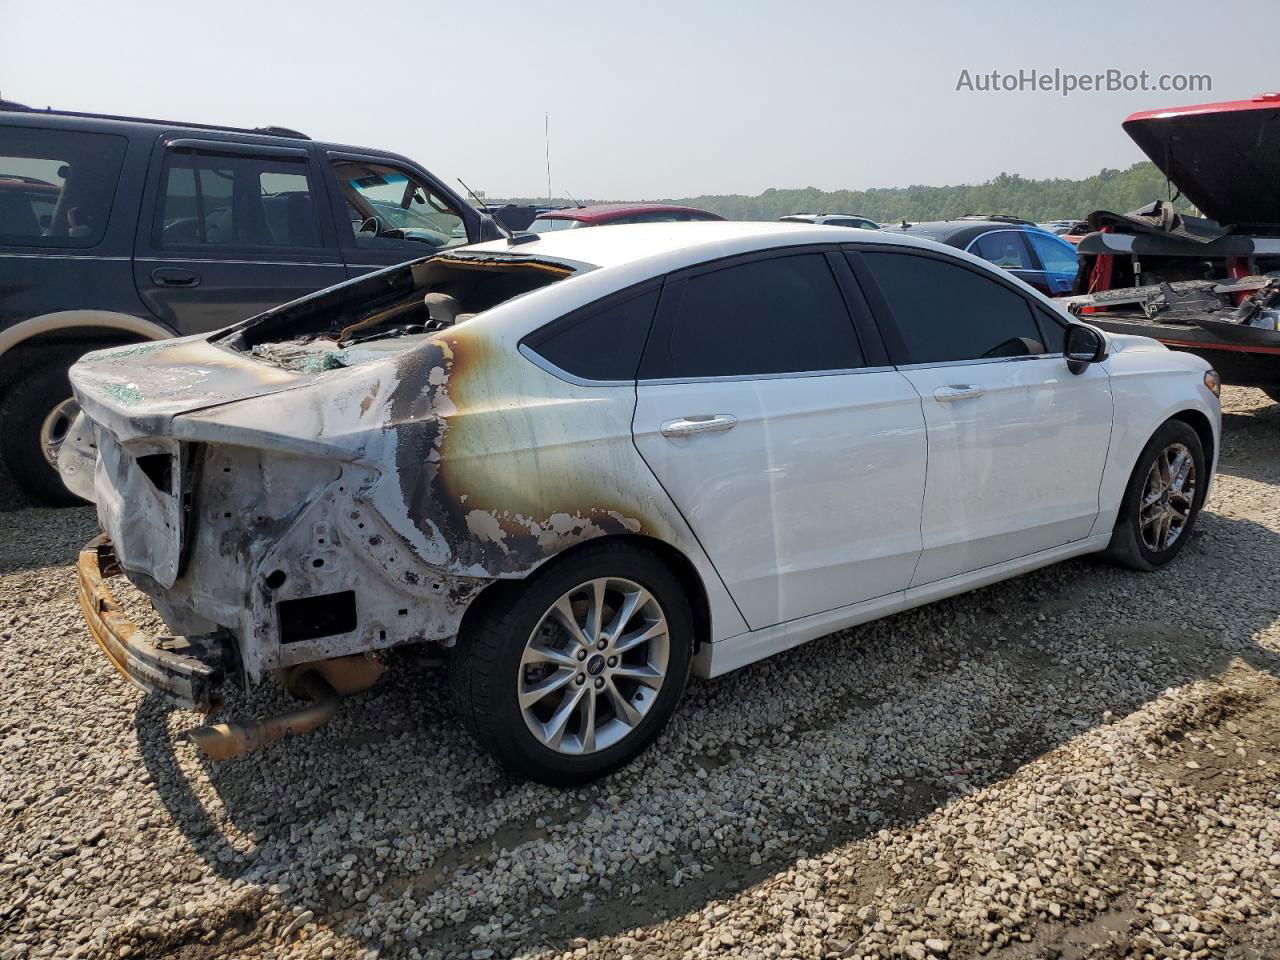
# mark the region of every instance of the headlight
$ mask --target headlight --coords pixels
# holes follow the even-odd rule
[[[1216,370],[1211,368],[1204,373],[1203,380],[1205,387],[1217,397],[1220,397],[1221,382],[1221,378]]]

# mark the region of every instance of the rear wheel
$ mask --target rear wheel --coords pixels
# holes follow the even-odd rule
[[[553,785],[580,783],[606,775],[630,761],[654,739],[671,716],[687,682],[692,660],[693,632],[690,608],[678,581],[656,556],[627,544],[590,546],[521,583],[499,585],[469,615],[450,660],[450,681],[454,707],[481,745],[516,773]]]
[[[85,502],[66,489],[57,470],[57,455],[78,411],[68,382],[68,369],[79,355],[79,351],[49,350],[38,353],[39,366],[29,372],[11,388],[6,397],[0,420],[0,453],[11,476],[24,491],[34,498],[51,505],[75,505]]]
[[[1201,441],[1196,431],[1183,421],[1171,420],[1160,427],[1140,455],[1126,490],[1108,554],[1118,562],[1139,570],[1150,571],[1171,561],[1187,542],[1203,502],[1208,478]]]

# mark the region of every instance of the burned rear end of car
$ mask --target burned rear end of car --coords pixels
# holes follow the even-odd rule
[[[59,462],[71,490],[95,502],[104,535],[81,554],[81,599],[91,631],[115,665],[134,682],[183,706],[207,710],[218,706],[220,681],[254,685],[270,672],[317,700],[373,682],[379,652],[404,643],[452,643],[466,607],[493,579],[531,569],[539,558],[499,551],[498,564],[468,546],[467,509],[450,497],[443,480],[449,419],[457,414],[456,383],[461,373],[483,378],[483,346],[464,332],[468,319],[585,268],[524,256],[453,252],[379,272],[293,302],[214,335],[92,353],[73,368],[71,379],[82,411]],[[119,572],[150,598],[174,637],[149,637],[124,619],[105,582]],[[225,756],[259,743],[263,729],[245,735],[225,726],[206,752]],[[272,735],[315,724],[312,713]]]

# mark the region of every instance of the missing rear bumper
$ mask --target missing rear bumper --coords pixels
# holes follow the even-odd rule
[[[79,601],[88,630],[113,666],[128,680],[144,691],[159,693],[179,707],[209,712],[222,704],[218,691],[224,680],[222,645],[214,638],[152,637],[127,617],[106,585],[106,579],[119,573],[111,541],[104,534],[88,543],[78,557]]]

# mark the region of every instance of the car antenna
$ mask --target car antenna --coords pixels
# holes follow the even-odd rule
[[[574,204],[577,209],[583,209],[584,205],[579,201],[570,193],[565,189],[565,193]]]
[[[506,233],[508,239],[512,237],[512,232],[504,225],[494,212],[480,196],[474,191],[458,176],[458,181],[476,202],[494,221],[497,226]]]

